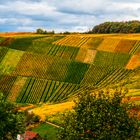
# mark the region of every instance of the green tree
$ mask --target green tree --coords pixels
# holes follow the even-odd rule
[[[45,30],[40,28],[39,27],[36,31],[37,34],[55,34],[55,31],[54,30],[50,31]]]
[[[36,31],[37,34],[44,34],[44,31],[46,34],[46,31],[42,30],[44,29],[38,28]]]
[[[3,100],[5,99],[2,93],[0,93],[0,136],[1,140],[15,140],[17,135],[17,134],[21,134],[24,133],[25,128],[24,123],[24,114],[22,112],[18,112],[15,104],[12,103],[8,101]]]
[[[124,96],[124,92],[120,91],[115,91],[115,93],[111,96],[109,92],[103,93],[105,92],[99,92],[97,95],[96,93],[92,94],[87,93],[87,92],[82,95],[80,95],[75,107],[74,106],[74,111],[68,113],[65,118],[64,123],[64,129],[60,130],[58,137],[59,139],[68,140],[81,140],[85,139],[90,140],[127,140],[131,138],[137,134],[138,130],[138,122],[136,118],[130,117],[128,110],[132,107],[131,104],[126,103],[122,103],[122,99]]]

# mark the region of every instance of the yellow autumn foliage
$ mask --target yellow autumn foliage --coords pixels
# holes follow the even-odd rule
[[[44,104],[39,107],[37,107],[33,109],[32,108],[32,112],[36,115],[40,116],[42,121],[44,121],[45,120],[47,115],[51,115],[59,112],[63,112],[67,110],[71,110],[73,108],[74,104],[74,102],[70,101],[68,102],[67,102],[56,104]]]

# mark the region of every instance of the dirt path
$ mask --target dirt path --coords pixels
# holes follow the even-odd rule
[[[46,123],[53,126],[57,128],[62,128],[62,127],[53,123],[46,121]]]

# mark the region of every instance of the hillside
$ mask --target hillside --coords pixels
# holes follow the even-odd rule
[[[135,95],[139,96],[140,92],[140,87],[135,85],[135,81],[137,78],[137,85],[139,85],[139,80],[140,54],[140,34],[116,35],[118,34],[104,35],[106,34],[90,35],[83,35],[85,34],[77,35],[52,35],[22,34],[14,34],[10,35],[1,34],[0,41],[0,89],[4,94],[6,99],[20,103],[37,103],[44,102],[51,103],[67,101],[66,100],[87,88],[91,88],[95,90],[101,89],[113,85],[117,84],[122,81],[125,81],[127,87],[131,89],[131,95],[135,96]],[[132,93],[137,89],[137,95]],[[134,81],[134,76],[136,78]]]

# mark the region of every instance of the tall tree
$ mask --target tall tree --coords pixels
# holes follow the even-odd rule
[[[47,31],[42,30],[44,29],[39,28],[37,30],[36,28],[36,33],[39,34],[43,34],[47,32]]]

